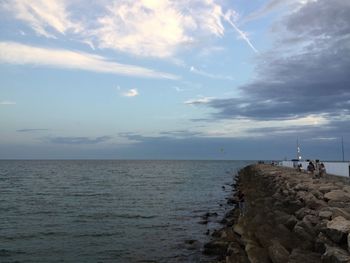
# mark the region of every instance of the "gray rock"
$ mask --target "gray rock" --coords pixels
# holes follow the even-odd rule
[[[324,199],[327,201],[344,202],[350,202],[350,194],[341,190],[332,190],[324,195]]]
[[[284,224],[289,230],[292,230],[294,227],[298,222],[297,218],[293,215],[291,215],[286,221]]]
[[[283,247],[278,241],[274,240],[272,243],[272,245],[270,245],[268,249],[268,253],[270,258],[273,263],[284,263],[288,262],[289,257],[289,253],[286,248]]]
[[[269,257],[267,252],[266,249],[263,248],[259,246],[256,242],[250,241],[246,243],[245,249],[246,253],[250,262],[251,263],[270,263]]]
[[[326,251],[322,256],[321,258],[323,263],[349,263],[350,261],[350,256],[348,252],[347,251],[337,247],[333,247],[326,245]]]
[[[323,254],[326,250],[326,245],[333,247],[337,246],[336,245],[333,241],[328,238],[325,234],[321,232],[317,237],[315,241],[315,251],[320,253]]]
[[[203,253],[209,255],[222,255],[226,254],[227,249],[229,244],[229,242],[227,242],[219,240],[214,240],[210,242],[205,244]]]
[[[301,262],[308,263],[319,263],[321,259],[321,254],[304,250],[297,248],[298,249],[293,249],[291,254],[290,255],[288,263],[303,263]]]
[[[347,220],[343,217],[340,216],[336,217],[327,223],[327,227],[326,232],[327,236],[332,240],[337,243],[341,243],[345,241],[350,230],[350,221]]]
[[[330,220],[332,217],[332,212],[328,211],[321,211],[319,212],[319,216],[321,219],[325,219]]]
[[[319,187],[319,191],[324,194],[329,192],[333,190],[335,190],[338,188],[336,187],[335,186],[331,184],[326,184],[328,185],[323,185]]]
[[[338,216],[341,216],[348,220],[350,220],[350,213],[348,212],[344,209],[335,207],[336,208],[331,208],[333,207],[329,208],[333,215],[331,216],[334,218]]]

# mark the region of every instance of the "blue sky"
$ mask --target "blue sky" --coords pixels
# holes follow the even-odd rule
[[[169,1],[141,0],[137,1],[119,0],[86,1],[78,0],[47,1],[43,0],[0,0],[0,78],[0,158],[59,159],[81,158],[156,159],[279,159],[295,157],[297,136],[304,158],[341,159],[341,138],[344,138],[345,156],[349,160],[350,94],[350,2],[341,0],[259,0],[253,1],[233,0],[188,0]]]

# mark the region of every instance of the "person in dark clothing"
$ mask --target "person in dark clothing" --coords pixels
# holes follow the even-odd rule
[[[314,164],[310,161],[308,166],[307,167],[307,171],[313,175],[314,174],[315,168]]]

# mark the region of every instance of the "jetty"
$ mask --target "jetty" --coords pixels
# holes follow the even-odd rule
[[[296,169],[265,164],[257,164],[248,166],[241,170],[234,185],[236,189],[229,202],[237,203],[236,193],[238,189],[245,194],[246,212],[244,216],[240,215],[238,209],[233,209],[227,213],[223,221],[224,227],[214,232],[211,241],[204,246],[204,253],[217,256],[216,262],[237,263],[295,263],[306,262],[310,263],[329,262],[350,262],[350,188],[349,179],[345,177],[327,175],[322,178],[316,178],[305,172],[298,172]]]

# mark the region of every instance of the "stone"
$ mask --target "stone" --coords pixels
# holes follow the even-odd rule
[[[317,212],[309,208],[303,207],[302,208],[295,212],[295,217],[296,215],[297,219],[301,220],[307,215],[317,215]]]
[[[337,246],[336,245],[333,241],[328,238],[325,234],[321,232],[317,237],[315,241],[315,251],[320,253],[323,254],[326,250],[326,245],[333,247]]]
[[[347,237],[347,248],[350,253],[350,232]]]
[[[293,230],[294,227],[298,222],[297,218],[293,215],[289,216],[289,217],[284,224],[289,230]]]
[[[224,262],[227,263],[250,263],[248,258],[245,253],[245,252],[238,243],[234,242],[231,242],[228,247],[227,252],[227,254]],[[216,260],[215,262],[217,262]]]
[[[323,254],[321,258],[323,263],[349,263],[350,261],[350,257],[349,253],[345,250],[337,247],[333,247],[326,245],[326,250],[324,254]]]
[[[331,184],[326,184],[328,185],[323,185],[319,187],[319,191],[324,194],[329,192],[333,190],[335,190],[338,188],[336,187],[335,186]]]
[[[341,190],[332,190],[324,195],[324,199],[327,201],[344,202],[350,202],[350,194]]]
[[[245,250],[245,251],[248,257],[250,263],[270,263],[269,257],[267,252],[266,249],[263,248],[259,246],[256,242],[250,241],[246,243]]]
[[[308,233],[304,228],[297,224],[294,228],[293,231],[300,240],[302,240],[302,243],[299,245],[304,249],[310,249],[313,247],[314,237],[314,236]]]
[[[244,229],[241,223],[236,223],[238,224],[235,224],[233,228],[234,232],[240,236],[242,236],[244,233]]]
[[[345,210],[346,209],[339,208],[335,207],[337,208],[329,208],[332,213],[332,217],[334,218],[338,216],[341,216],[348,220],[350,220],[350,213]]]
[[[289,253],[287,249],[281,245],[278,241],[274,240],[273,242],[272,240],[272,246],[271,244],[268,248],[268,253],[270,258],[273,263],[284,263],[288,262],[289,257]]]
[[[345,242],[344,241],[345,239],[350,230],[350,221],[346,220],[344,217],[340,216],[336,217],[327,223],[327,227],[326,232],[327,236],[329,236],[331,240],[332,240],[337,243]]]
[[[303,262],[312,263],[319,263],[321,260],[321,254],[304,250],[297,248],[295,249],[293,249],[291,254],[290,255],[288,263],[299,263]]]
[[[225,254],[229,244],[229,242],[218,240],[214,240],[205,244],[204,247],[203,253],[209,255],[223,255]]]
[[[330,220],[332,217],[332,212],[328,211],[321,211],[319,212],[319,216],[321,219],[325,219]]]

